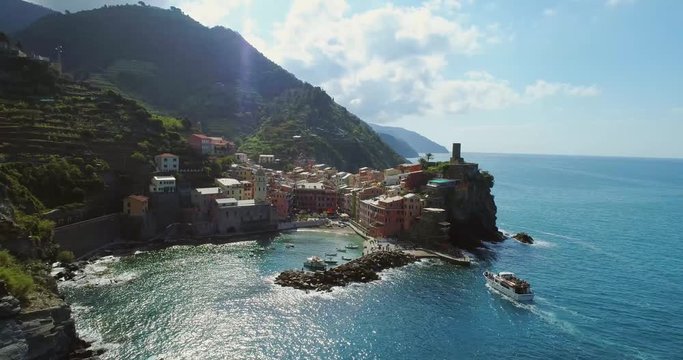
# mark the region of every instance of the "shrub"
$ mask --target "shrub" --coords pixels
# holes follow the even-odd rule
[[[57,261],[64,263],[71,263],[75,261],[75,257],[72,251],[62,250],[57,255]]]
[[[0,280],[3,280],[7,285],[9,292],[18,299],[25,300],[28,293],[32,289],[34,285],[32,277],[25,272],[17,263],[13,256],[6,251],[0,251]]]

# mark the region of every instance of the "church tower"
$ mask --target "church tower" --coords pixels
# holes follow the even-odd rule
[[[265,172],[262,169],[258,169],[255,174],[254,193],[254,197],[255,203],[263,203],[266,201],[267,191],[267,184]]]

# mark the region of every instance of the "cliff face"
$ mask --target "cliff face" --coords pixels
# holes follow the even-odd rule
[[[458,187],[446,197],[446,209],[448,213],[448,220],[451,224],[450,229],[450,239],[453,244],[462,248],[474,248],[481,245],[485,241],[503,241],[503,236],[498,230],[496,223],[496,216],[497,208],[491,190],[493,183],[493,177],[486,172],[481,172],[475,166],[457,174],[462,181]]]
[[[21,313],[21,308],[18,300],[10,295],[6,290],[4,282],[0,281],[0,359],[66,359],[71,351],[76,347],[79,342],[69,306],[63,302],[58,306],[36,311]]]

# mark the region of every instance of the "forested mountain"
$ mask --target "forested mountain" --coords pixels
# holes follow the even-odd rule
[[[38,19],[44,16],[55,12],[50,9],[21,0],[0,0],[0,31],[9,34],[23,29]]]
[[[41,19],[17,35],[25,47],[41,54],[50,54],[60,44],[63,48],[63,67],[78,80],[85,80],[139,99],[151,108],[201,123],[202,129],[209,134],[222,135],[234,140],[250,135],[250,145],[244,151],[266,151],[286,160],[294,153],[277,154],[280,145],[292,136],[288,131],[293,125],[303,134],[311,137],[310,143],[336,143],[340,133],[336,129],[350,130],[343,136],[353,136],[342,140],[354,144],[353,151],[340,152],[329,146],[315,145],[307,148],[316,152],[298,154],[345,168],[359,164],[383,168],[399,163],[403,159],[382,142],[370,128],[331,100],[326,94],[294,76],[266,58],[234,31],[220,27],[208,28],[193,20],[176,7],[169,10],[148,6],[113,6],[70,14],[55,14]],[[291,94],[316,94],[321,95],[296,97]],[[267,140],[255,148],[254,140]],[[313,102],[309,101],[324,98],[329,100]],[[285,112],[288,118],[282,122]]]
[[[405,142],[413,149],[417,152],[425,154],[428,153],[447,153],[450,151],[443,146],[435,142],[416,132],[408,130],[403,128],[379,125],[375,124],[369,124],[378,133],[390,135]]]
[[[382,132],[377,132],[382,141],[392,148],[400,155],[406,158],[412,158],[419,157],[419,155],[409,144],[404,141],[393,136]]]

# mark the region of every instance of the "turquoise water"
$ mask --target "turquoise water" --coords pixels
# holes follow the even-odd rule
[[[91,286],[64,286],[62,290],[75,307],[78,331],[108,347],[107,359],[231,359],[312,358],[335,359],[452,359],[456,358],[593,359],[683,359],[683,224],[683,160],[666,160],[549,156],[466,154],[466,158],[495,174],[494,191],[499,210],[499,226],[508,232],[527,231],[538,241],[530,246],[509,240],[481,253],[476,266],[466,269],[440,263],[419,263],[385,272],[380,282],[356,285],[320,295],[272,285],[273,278],[281,269],[298,268],[308,255],[325,253],[350,242],[361,243],[357,236],[306,232],[287,233],[275,238],[246,243],[172,248],[138,255],[101,265],[100,281]],[[492,293],[485,286],[480,273],[485,269],[514,271],[531,282],[537,294],[535,303],[521,306]],[[272,248],[250,257],[250,251],[264,245]],[[286,249],[286,241],[296,245]]]

